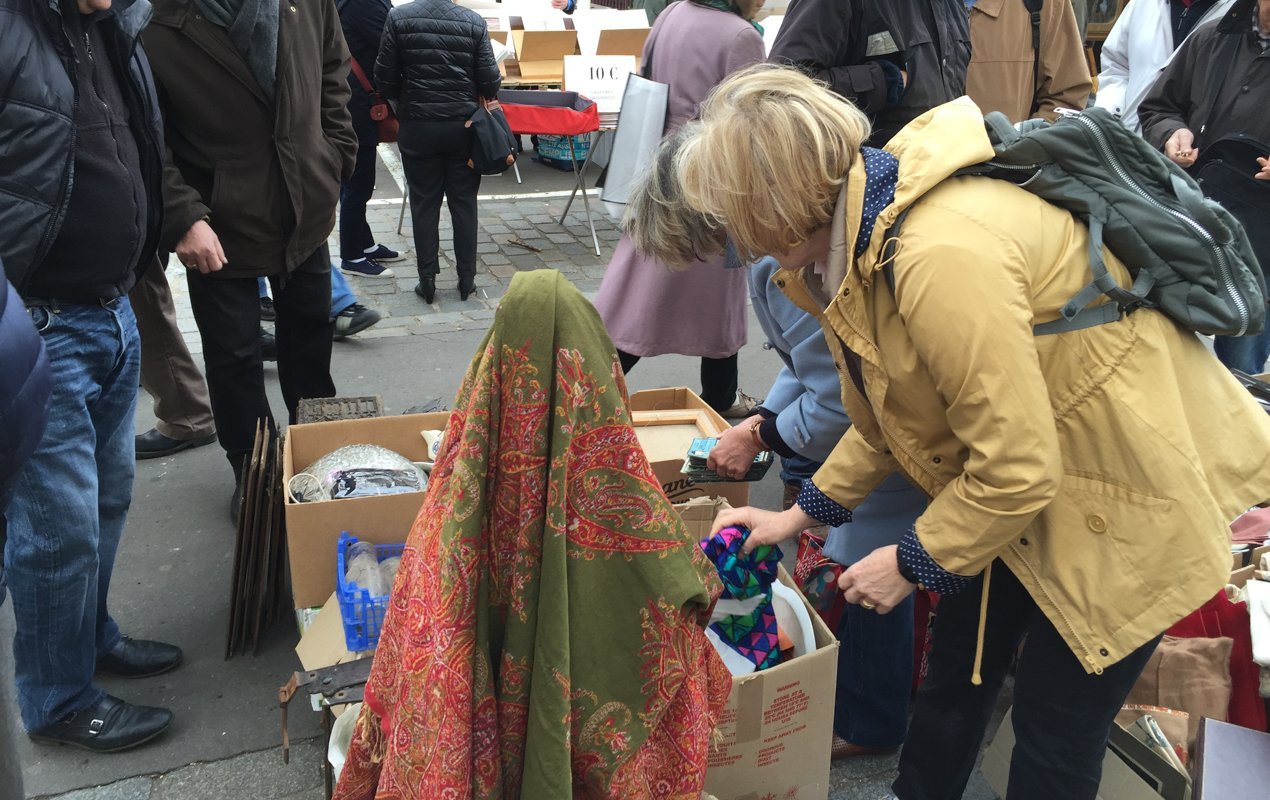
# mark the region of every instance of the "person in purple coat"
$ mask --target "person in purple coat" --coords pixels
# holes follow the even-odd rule
[[[737,354],[746,341],[746,272],[742,269],[723,270],[723,256],[699,260],[680,272],[671,272],[666,265],[637,254],[629,236],[622,235],[607,269],[594,302],[618,351],[623,369],[628,373],[641,358],[673,353],[701,358],[702,399],[727,418],[742,419],[751,415],[758,402],[739,391]],[[668,136],[697,115],[697,108],[713,87],[731,73],[766,59],[762,35],[752,20],[763,0],[739,0],[738,5],[721,0],[682,0],[671,5],[658,16],[644,47],[643,63],[651,65],[651,79],[670,85],[665,132]]]

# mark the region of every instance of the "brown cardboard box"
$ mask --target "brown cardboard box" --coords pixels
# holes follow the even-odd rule
[[[732,694],[719,722],[722,738],[711,751],[705,791],[721,800],[751,800],[768,796],[798,800],[824,800],[828,797],[831,743],[838,642],[811,606],[805,605],[815,627],[816,651],[764,671],[733,679]],[[695,500],[676,507],[695,536],[705,537],[718,510],[727,507],[723,500],[712,498]],[[792,588],[797,588],[782,567],[778,579]]]
[[[730,427],[729,423],[686,386],[636,392],[628,398],[634,425],[645,453],[668,498],[675,503],[703,497],[721,497],[735,507],[748,505],[750,483],[744,482],[694,484],[680,472],[693,438],[717,436]],[[692,412],[677,415],[669,412]],[[660,416],[651,412],[663,412]]]
[[[403,494],[308,503],[294,503],[288,494],[284,508],[293,599],[296,609],[322,605],[336,588],[336,551],[340,533],[346,530],[360,538],[380,544],[404,543],[422,504],[424,492],[412,492]],[[286,434],[283,459],[283,485],[287,487],[292,476],[320,457],[340,447],[352,444],[375,444],[389,448],[414,461],[427,461],[426,447],[420,434],[423,430],[445,429],[449,413],[428,413],[289,426]]]
[[[525,83],[560,83],[563,79],[563,56],[577,53],[577,32],[573,30],[513,30],[512,34],[520,80]]]

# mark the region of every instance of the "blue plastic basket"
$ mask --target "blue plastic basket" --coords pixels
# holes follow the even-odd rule
[[[390,595],[372,596],[368,591],[346,581],[346,550],[360,540],[346,531],[341,533],[337,554],[337,593],[345,635],[347,649],[351,652],[374,650],[377,646]],[[378,561],[397,556],[402,556],[405,544],[375,545]]]

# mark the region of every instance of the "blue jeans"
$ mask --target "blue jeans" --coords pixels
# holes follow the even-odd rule
[[[914,650],[913,644],[914,598],[910,596],[885,616],[852,604],[847,604],[837,633],[839,641],[837,681],[833,727],[836,733],[850,743],[866,747],[887,748],[899,746],[905,738],[912,681]]]
[[[331,273],[331,292],[332,296],[330,318],[333,319],[343,311],[357,302],[357,297],[352,291],[345,277],[337,268],[332,268]],[[263,278],[258,278],[258,290],[261,298],[268,297],[268,282]]]
[[[14,654],[19,706],[26,729],[36,730],[99,702],[105,694],[92,683],[97,658],[117,644],[121,633],[106,609],[110,580],[131,497],[134,473],[135,408],[138,394],[140,351],[135,319],[126,296],[106,304],[31,309],[32,318],[43,337],[55,379],[48,426],[41,443],[17,479],[15,496],[8,512],[8,539],[5,552],[6,570],[16,623]]]
[[[1252,375],[1263,373],[1265,364],[1270,357],[1270,324],[1267,324],[1265,330],[1259,334],[1241,337],[1216,336],[1214,342],[1214,350],[1220,361],[1229,369],[1236,369]]]
[[[338,268],[332,268],[331,273],[331,319],[333,319],[343,311],[357,302],[357,297],[352,291],[343,275]]]

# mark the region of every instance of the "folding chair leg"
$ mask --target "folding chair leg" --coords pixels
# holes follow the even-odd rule
[[[402,201],[400,207],[398,224],[397,229],[397,233],[400,237],[402,233],[404,218],[408,202],[408,195],[403,194]]]

